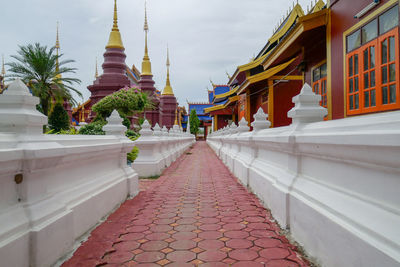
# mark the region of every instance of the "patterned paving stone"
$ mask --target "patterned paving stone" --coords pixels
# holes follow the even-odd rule
[[[224,242],[223,242],[219,240],[206,240],[199,242],[198,246],[206,250],[211,250],[215,249],[216,250],[221,248],[224,247]]]
[[[149,234],[145,236],[146,238],[146,239],[155,241],[160,240],[164,240],[170,237],[170,235],[165,233],[151,233],[153,234]]]
[[[134,260],[141,263],[147,263],[156,262],[163,259],[164,258],[164,254],[160,252],[144,252],[135,256]]]
[[[226,244],[228,247],[236,249],[244,249],[249,248],[253,246],[253,242],[250,241],[245,239],[232,239],[228,241],[227,240]]]
[[[196,247],[196,242],[191,240],[177,240],[179,241],[172,242],[169,246],[174,249],[177,250],[188,250],[192,249]]]
[[[229,257],[236,260],[241,261],[248,261],[256,259],[258,257],[258,253],[254,251],[247,249],[236,249],[230,252],[229,253]]]
[[[65,262],[61,267],[90,266],[170,266],[174,267],[197,266],[243,266],[247,267],[260,266],[282,267],[309,266],[308,262],[299,257],[295,247],[283,236],[279,235],[279,227],[273,220],[269,211],[264,208],[256,197],[247,191],[221,162],[205,142],[198,142],[192,149],[192,154],[182,156],[166,169],[160,179],[148,181],[140,181],[141,192],[134,199],[128,200],[102,224],[92,231],[91,236],[75,252],[72,258]]]
[[[196,254],[194,252],[188,251],[175,251],[168,254],[167,255],[167,259],[171,260],[171,261],[180,263],[181,262],[189,262],[195,259],[196,258]]]
[[[168,243],[164,241],[150,241],[141,245],[141,249],[145,251],[160,251],[165,248],[168,247]]]
[[[201,260],[205,262],[210,262],[215,261],[219,262],[223,260],[223,259],[227,257],[227,254],[224,252],[219,251],[215,250],[208,250],[199,254],[198,257]]]

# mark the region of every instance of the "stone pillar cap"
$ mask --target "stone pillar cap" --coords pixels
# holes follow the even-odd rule
[[[107,119],[107,123],[108,122],[102,129],[106,132],[106,135],[125,136],[125,132],[127,129],[127,127],[122,124],[123,120],[120,116],[117,110],[114,110],[111,114]]]

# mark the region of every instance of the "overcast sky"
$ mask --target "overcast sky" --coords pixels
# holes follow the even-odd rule
[[[215,84],[225,84],[228,79],[225,71],[232,75],[238,65],[248,63],[250,59],[260,51],[270,37],[274,28],[292,4],[292,0],[147,0],[149,28],[149,52],[156,87],[160,90],[164,89],[166,74],[166,48],[169,43],[171,62],[171,84],[181,106],[186,105],[186,101],[207,101],[206,87],[211,88],[210,77]],[[113,0],[24,0],[12,1],[0,0],[2,9],[0,17],[0,54],[4,54],[6,63],[11,61],[10,55],[15,55],[19,45],[39,42],[43,45],[54,46],[56,33],[56,21],[60,22],[60,35],[61,51],[64,55],[64,59],[72,59],[77,61],[71,65],[79,69],[75,76],[83,81],[77,87],[82,93],[86,101],[91,93],[85,88],[94,82],[95,61],[98,57],[100,74],[105,49],[112,26]],[[143,30],[144,12],[144,0],[118,0],[118,9],[119,27],[127,56],[126,63],[131,67],[133,63],[140,71],[144,48],[144,34]],[[302,0],[300,3],[305,10],[310,2]]]

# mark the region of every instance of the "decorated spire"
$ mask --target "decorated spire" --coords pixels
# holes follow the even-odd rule
[[[82,106],[80,120],[79,122],[85,122],[85,111],[84,104],[83,102]]]
[[[2,55],[2,66],[0,78],[0,93],[2,92],[2,88],[6,87],[5,86],[5,74],[6,74],[5,70],[4,59],[4,55]]]
[[[170,82],[170,75],[169,70],[170,66],[169,51],[168,46],[167,49],[167,60],[166,64],[167,68],[167,76],[166,85],[163,90],[162,95],[174,95]]]
[[[117,48],[122,50],[126,50],[125,49],[122,42],[121,35],[118,28],[117,6],[117,0],[114,0],[114,10],[113,25],[112,30],[110,34],[108,43],[106,47],[106,49],[111,48]]]
[[[95,72],[95,79],[99,78],[98,77],[98,69],[97,56],[96,59]]]
[[[178,118],[177,113],[178,115],[178,109],[176,109],[175,112],[175,120],[174,125],[178,125]]]
[[[3,77],[4,79],[6,72],[5,71],[4,56],[3,54],[2,57],[2,67],[1,74]]]
[[[60,50],[59,33],[59,22],[57,21],[56,38],[56,42],[55,46],[57,58],[56,59],[56,71],[57,73],[56,78],[59,79],[61,78],[61,74],[59,72],[59,60]]]
[[[148,32],[149,30],[147,18],[147,6],[145,1],[145,15],[144,22],[145,40],[145,50],[143,59],[142,64],[142,71],[141,76],[146,75],[152,75],[150,57],[149,59],[148,50]]]

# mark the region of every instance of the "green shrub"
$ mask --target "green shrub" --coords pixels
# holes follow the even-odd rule
[[[134,141],[141,135],[133,130],[127,130],[125,133],[125,135],[133,141]]]
[[[79,129],[79,134],[86,135],[105,135],[105,133],[102,129],[103,126],[107,124],[107,122],[103,120],[98,120],[86,125]]]
[[[135,146],[132,150],[131,152],[127,153],[127,157],[128,163],[133,163],[136,158],[137,158],[139,151],[138,147]]]
[[[149,105],[149,100],[147,95],[141,92],[141,90],[137,88],[131,88],[125,87],[114,93],[105,97],[98,102],[94,105],[93,105],[92,109],[96,114],[104,119],[110,116],[113,110],[117,110],[122,117],[130,116],[136,111],[143,111],[145,107]]]
[[[70,120],[67,112],[63,107],[61,103],[56,103],[56,104],[48,119],[50,129],[56,131],[54,132],[59,132],[62,130],[68,130],[70,127]]]

